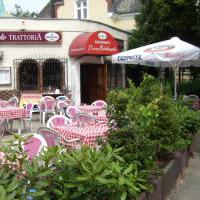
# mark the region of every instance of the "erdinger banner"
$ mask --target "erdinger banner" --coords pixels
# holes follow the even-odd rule
[[[176,37],[174,37],[174,38],[156,43],[144,46],[134,49],[113,55],[112,58],[112,63],[130,64],[143,65],[162,68],[170,67],[174,69],[174,99],[178,98],[177,97],[177,91],[176,89],[177,85],[176,78],[177,68],[184,67],[189,67],[193,66],[200,67],[200,48],[197,47],[184,41],[183,41]]]
[[[62,34],[59,32],[0,32],[0,44],[3,43],[24,43],[35,44],[33,43],[54,44],[61,43],[62,41]]]

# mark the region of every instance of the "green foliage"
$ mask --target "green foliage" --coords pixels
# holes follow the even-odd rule
[[[179,118],[181,121],[181,131],[182,137],[187,139],[188,138],[192,138],[192,135],[193,137],[195,133],[197,133],[200,126],[200,115],[199,111],[190,111],[187,107],[178,105],[175,111],[179,113]]]
[[[198,38],[200,33],[199,24],[199,10],[196,5],[196,0],[148,0],[143,2],[143,7],[140,14],[136,17],[136,30],[134,30],[131,38],[129,43],[131,48],[133,48],[160,41],[168,39],[172,37],[177,36],[186,41],[190,42],[194,44],[199,45],[200,43]]]
[[[160,82],[150,76],[146,76],[140,87],[136,88],[131,82],[128,89],[110,92],[108,98],[109,103],[107,112],[110,117],[110,132],[108,141],[113,148],[122,148],[120,155],[125,159],[126,163],[137,163],[143,169],[151,169],[154,160],[158,158],[162,158],[176,150],[184,148],[190,143],[191,136],[186,134],[188,131],[196,132],[200,125],[197,116],[189,113],[189,110],[184,110],[180,105],[181,112],[178,111],[177,103],[172,100],[170,96],[169,87],[167,86],[166,88],[162,86],[162,91]],[[183,124],[187,121],[187,125]]]
[[[36,200],[47,199],[80,200],[78,199],[98,200],[107,199],[111,200],[132,199],[136,199],[139,193],[151,189],[150,184],[148,182],[148,173],[144,171],[139,171],[136,164],[125,165],[124,160],[119,155],[120,149],[113,150],[110,146],[106,146],[102,149],[97,151],[88,147],[83,147],[81,150],[67,151],[62,147],[53,147],[44,152],[41,156],[37,157],[30,161],[20,150],[23,139],[17,136],[17,142],[12,142],[8,145],[2,147],[1,152],[3,149],[6,153],[6,157],[3,163],[0,164],[0,199],[8,200],[13,199],[26,199],[31,196]],[[15,148],[10,148],[12,144]]]
[[[139,172],[136,165],[131,164],[127,167],[124,166],[124,163],[122,158],[118,156],[118,150],[113,150],[108,146],[101,151],[97,151],[92,149],[87,148],[83,148],[80,150],[66,154],[62,154],[58,157],[64,162],[59,162],[55,164],[60,172],[57,184],[54,190],[56,194],[64,199],[68,198],[69,199],[106,199],[113,200],[130,198],[131,199],[135,199],[140,192],[144,190],[148,190],[147,175],[143,172]]]
[[[32,18],[36,18],[38,14],[36,12],[24,11],[22,10],[21,6],[20,6],[16,4],[15,7],[16,11],[13,13],[11,13],[12,16],[19,17]]]
[[[195,94],[199,96],[200,96],[200,80],[194,80],[196,81],[187,82],[179,83],[178,86],[178,94],[186,95]]]

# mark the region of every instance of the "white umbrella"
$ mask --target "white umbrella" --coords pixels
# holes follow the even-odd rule
[[[144,46],[134,49],[113,55],[112,58],[112,63],[129,64],[137,64],[163,68],[170,67],[174,68],[175,73],[174,86],[174,96],[175,100],[177,98],[177,94],[176,87],[177,86],[176,79],[176,68],[181,67],[200,66],[200,48],[183,41],[176,37],[175,37],[168,40]]]

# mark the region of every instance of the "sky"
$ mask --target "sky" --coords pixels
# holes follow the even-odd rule
[[[11,12],[15,11],[15,4],[16,4],[20,6],[21,6],[22,10],[25,11],[29,11],[33,12],[33,11],[37,12],[41,11],[44,6],[50,1],[48,0],[3,0],[4,2],[5,8],[7,12]]]

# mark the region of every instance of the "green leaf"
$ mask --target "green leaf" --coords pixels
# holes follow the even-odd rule
[[[37,191],[29,194],[34,197],[38,197],[42,196],[47,192],[45,191]]]
[[[127,196],[127,192],[125,191],[124,191],[121,196],[120,200],[125,200]]]
[[[133,164],[130,164],[128,168],[124,170],[123,175],[126,175],[130,173],[133,169]]]

